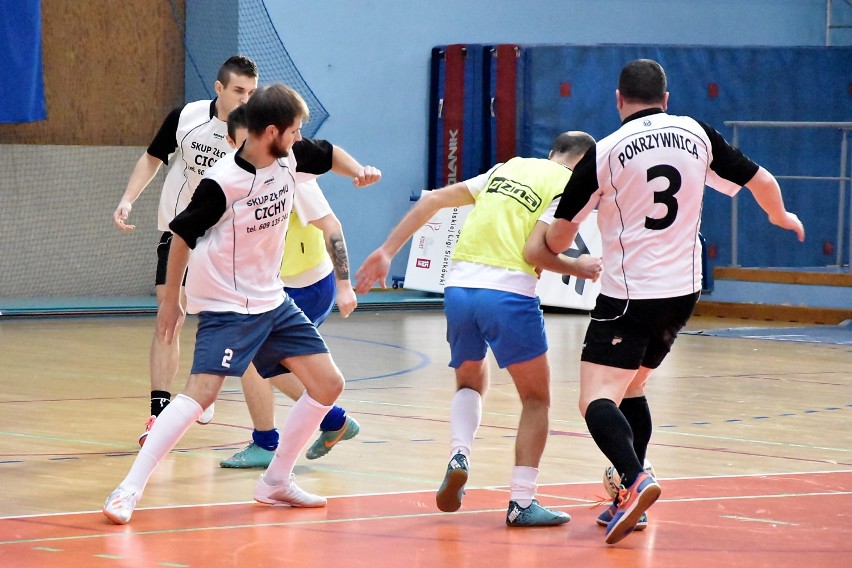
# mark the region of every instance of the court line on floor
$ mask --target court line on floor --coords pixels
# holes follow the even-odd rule
[[[431,518],[437,517],[500,513],[505,511],[505,507],[495,508],[470,509],[448,513],[438,511],[418,513],[407,513],[390,515],[349,517],[332,519],[294,520],[266,523],[246,523],[242,524],[198,527],[190,527],[142,531],[133,531],[133,536],[192,533],[211,531],[248,529],[271,527],[330,525],[348,523]],[[822,491],[818,492],[780,493],[730,496],[690,497],[669,499],[661,498],[657,503],[689,503],[717,501],[721,502],[757,499],[783,499],[807,497],[841,496],[852,495],[852,491]],[[127,536],[126,532],[111,531],[84,535],[47,537],[0,541],[0,546],[41,543],[85,540],[97,538],[108,538]],[[554,509],[576,509],[589,507],[591,502],[557,505],[548,505]],[[33,518],[33,516],[0,518],[0,520],[23,520]],[[184,508],[189,506],[155,507],[159,510]],[[216,506],[252,504],[253,502],[214,505]],[[355,496],[329,497],[329,499],[350,498]],[[387,494],[369,494],[365,497],[389,495]],[[150,510],[141,508],[136,511]],[[53,514],[57,516],[66,514]]]

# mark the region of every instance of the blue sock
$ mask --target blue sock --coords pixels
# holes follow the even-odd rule
[[[346,419],[346,413],[345,409],[335,405],[325,416],[320,425],[320,430],[325,432],[332,431],[336,431],[343,427]]]
[[[277,447],[279,443],[279,432],[276,428],[268,431],[263,431],[253,430],[252,435],[253,442],[258,446],[269,451],[274,451]]]

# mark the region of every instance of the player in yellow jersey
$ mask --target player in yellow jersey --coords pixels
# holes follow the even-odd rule
[[[335,273],[331,255],[336,255],[347,268],[348,260],[341,224],[330,208],[315,180],[309,177],[301,178],[297,175],[297,192],[309,192],[316,207],[311,207],[310,219],[300,219],[294,207],[289,223],[280,275],[285,285],[285,291],[317,327],[327,318],[336,302],[342,316],[347,317],[357,307],[357,300],[347,273]],[[297,401],[305,389],[292,372],[263,380],[252,365],[241,379],[242,387],[254,428],[251,441],[246,448],[221,461],[219,466],[227,468],[266,468],[271,461],[279,441],[279,435],[274,419],[273,386],[292,399]],[[327,454],[336,443],[353,438],[360,432],[360,425],[340,407],[335,404],[320,424],[321,434],[306,452],[307,459],[316,459]],[[235,147],[239,147],[247,136],[244,109],[240,107],[230,114],[228,121],[228,141]]]
[[[455,369],[457,389],[450,408],[451,452],[444,480],[436,495],[436,504],[442,512],[459,510],[469,472],[473,444],[482,416],[482,399],[490,386],[487,353],[489,346],[499,366],[507,369],[516,386],[523,407],[518,426],[506,524],[513,527],[556,526],[571,520],[567,513],[542,507],[535,498],[539,462],[547,439],[550,398],[550,378],[544,322],[536,287],[541,268],[596,280],[602,267],[600,259],[584,255],[576,259],[551,254],[533,266],[524,259],[524,246],[531,233],[544,234],[564,188],[572,174],[572,168],[595,140],[584,132],[567,132],[556,138],[548,159],[515,157],[474,178],[426,193],[388,236],[383,245],[370,254],[356,274],[356,292],[365,294],[378,279],[384,286],[391,260],[408,239],[441,208],[473,205],[456,244],[444,291],[444,305],[451,356],[450,366]]]

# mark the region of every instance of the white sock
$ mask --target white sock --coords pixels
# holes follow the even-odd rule
[[[457,391],[451,403],[450,414],[451,440],[451,457],[460,452],[469,459],[476,433],[481,422],[482,412],[482,400],[480,394],[472,389],[464,388]]]
[[[536,482],[539,471],[537,468],[525,466],[513,466],[512,478],[510,486],[511,492],[510,499],[517,502],[520,507],[525,508],[530,506],[535,495],[537,488]]]
[[[133,491],[143,491],[151,475],[162,460],[174,447],[183,436],[191,425],[203,412],[203,408],[194,399],[179,393],[176,398],[166,407],[156,419],[126,478],[120,485],[126,489]]]
[[[332,407],[322,405],[310,397],[305,391],[289,412],[287,419],[280,431],[280,441],[273,458],[263,477],[263,482],[270,486],[276,486],[289,479],[296,461],[298,457],[318,428],[324,417]]]

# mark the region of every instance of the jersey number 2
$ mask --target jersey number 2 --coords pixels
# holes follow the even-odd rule
[[[233,350],[227,347],[224,351],[224,355],[221,363],[221,367],[230,368],[230,361],[233,356]]]
[[[645,228],[653,230],[662,230],[667,228],[672,225],[676,217],[678,210],[678,204],[675,195],[681,187],[681,177],[679,171],[671,165],[658,165],[652,167],[647,170],[647,181],[650,182],[655,179],[661,177],[666,178],[669,183],[668,187],[664,190],[654,192],[654,202],[664,204],[667,209],[666,214],[660,219],[645,217]]]

